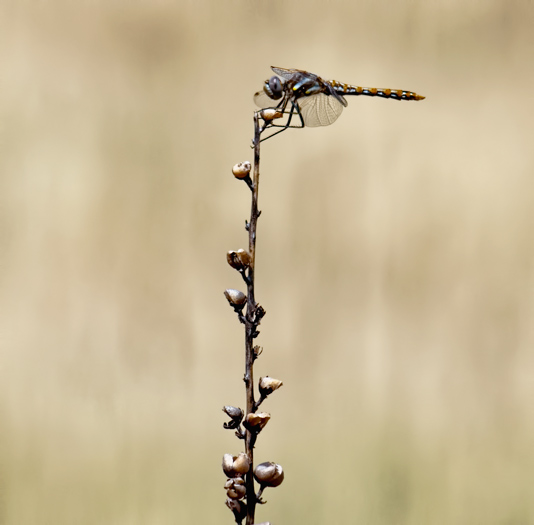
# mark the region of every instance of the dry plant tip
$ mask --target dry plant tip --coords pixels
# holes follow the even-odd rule
[[[278,119],[283,117],[283,113],[278,110],[274,108],[267,108],[260,111],[260,117],[265,121],[269,122],[273,120]]]

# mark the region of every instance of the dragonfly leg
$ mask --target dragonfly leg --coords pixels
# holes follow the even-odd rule
[[[278,124],[270,123],[269,127],[280,127],[285,129],[290,128],[294,128],[298,129],[306,127],[300,110],[298,105],[295,101],[291,100],[292,107],[289,112],[285,112],[283,113],[289,115],[287,122],[283,124]],[[298,115],[300,120],[300,124],[296,125],[290,125],[293,117],[293,115]]]
[[[287,122],[283,125],[278,125],[271,122],[268,127],[278,128],[282,128],[267,137],[263,138],[260,142],[261,142],[281,133],[289,128],[290,126],[291,119],[294,111],[294,107],[292,104],[292,107],[289,113],[289,117]]]
[[[284,115],[290,115],[285,124],[270,124],[274,128],[301,128],[305,127],[304,124],[304,120],[300,111],[299,105],[293,100],[289,100],[291,101],[291,111],[285,111],[285,106],[282,108],[276,108],[281,110]],[[291,126],[291,120],[293,117],[293,115],[298,115],[300,119],[300,124],[296,126]]]
[[[306,126],[305,125],[302,114],[301,113],[300,108],[296,102],[292,101],[292,104],[295,110],[295,113],[298,114],[298,115],[300,119],[300,126],[293,126],[291,127],[299,128],[303,128]]]
[[[262,142],[270,138],[275,136],[289,128],[281,126],[271,126],[274,127],[281,127],[281,129],[270,135],[261,139],[260,142]],[[265,131],[265,128],[264,129]]]
[[[286,123],[281,125],[275,124],[271,122],[265,127],[263,131],[268,127],[281,128],[281,129],[272,134],[267,137],[263,138],[260,142],[272,137],[284,131],[289,128],[300,129],[305,127],[302,115],[300,109],[298,105],[295,101],[291,99],[291,109],[288,113],[284,110],[287,105],[287,99],[283,104],[279,104],[279,109],[284,113],[289,115],[288,119]],[[300,121],[300,125],[291,126],[291,121],[294,114],[298,114]]]

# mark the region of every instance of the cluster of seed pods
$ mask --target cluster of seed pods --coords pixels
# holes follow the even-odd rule
[[[227,263],[240,274],[247,287],[248,294],[236,289],[226,289],[224,294],[228,302],[236,313],[240,322],[244,324],[249,339],[250,359],[250,371],[244,376],[247,387],[247,413],[237,406],[225,406],[223,410],[230,420],[223,424],[225,429],[234,430],[236,437],[244,442],[246,451],[236,455],[224,454],[222,464],[223,471],[227,478],[224,487],[227,496],[226,505],[232,511],[236,524],[241,525],[245,519],[247,524],[252,525],[255,505],[265,503],[262,499],[264,488],[280,486],[284,478],[284,472],[282,466],[273,462],[264,462],[254,466],[253,461],[253,449],[259,433],[264,429],[271,417],[268,413],[259,411],[259,407],[268,396],[282,386],[282,381],[268,376],[261,377],[257,385],[259,394],[257,401],[254,400],[254,389],[251,383],[252,373],[252,364],[263,351],[259,346],[252,346],[252,340],[259,335],[258,326],[265,313],[264,309],[253,300],[254,292],[253,255],[245,249],[227,251]],[[250,179],[251,162],[243,162],[235,165],[232,171],[236,179],[243,180],[254,194],[254,182]],[[257,525],[271,525],[265,522]],[[256,484],[260,486],[256,492]],[[249,222],[246,229],[249,231]]]

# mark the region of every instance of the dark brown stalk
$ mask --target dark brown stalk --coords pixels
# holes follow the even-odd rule
[[[246,364],[245,376],[246,392],[246,415],[255,411],[253,368],[254,358],[254,340],[257,327],[255,293],[254,285],[255,281],[255,256],[257,221],[260,214],[258,206],[259,169],[260,155],[260,129],[258,113],[254,113],[254,158],[253,177],[251,190],[252,196],[250,220],[248,224],[249,242],[249,251],[251,258],[248,275],[247,290],[247,310],[245,318],[246,352],[245,360]],[[251,467],[245,478],[247,506],[247,514],[246,525],[253,525],[255,517],[256,498],[254,486],[254,478],[253,451],[256,438],[256,434],[246,429],[245,444],[245,450],[250,460]]]

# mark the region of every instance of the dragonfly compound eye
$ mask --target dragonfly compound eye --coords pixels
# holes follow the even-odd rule
[[[275,100],[282,98],[283,90],[282,85],[280,79],[276,76],[272,76],[269,80],[265,85],[265,90],[269,97]]]

